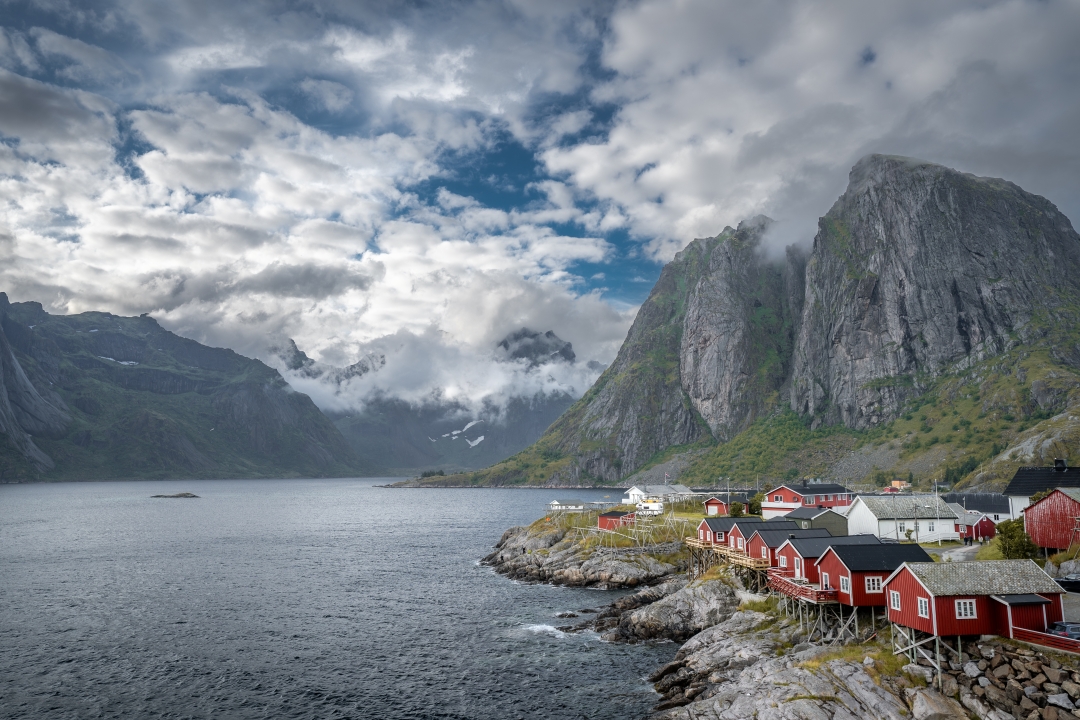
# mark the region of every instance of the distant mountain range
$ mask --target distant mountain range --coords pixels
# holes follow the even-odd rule
[[[406,401],[394,396],[392,389],[385,389],[364,397],[361,408],[344,411],[326,410],[328,416],[356,453],[381,474],[413,474],[433,470],[456,471],[481,468],[502,460],[531,445],[576,399],[567,392],[536,393],[530,396],[513,396],[501,403],[487,402],[477,408],[459,401],[445,400],[437,394],[419,403]],[[552,331],[540,332],[522,328],[499,341],[493,350],[497,359],[507,362],[526,360],[529,372],[541,372],[543,367],[552,363],[572,364],[578,361],[571,343],[562,340]],[[342,386],[352,379],[381,370],[387,362],[384,355],[372,355],[342,369],[314,361],[289,340],[272,350],[285,369],[333,386]],[[604,366],[594,366],[596,373]]]
[[[369,467],[307,396],[293,391],[276,370],[228,350],[207,347],[164,330],[151,317],[120,317],[99,311],[66,316],[49,315],[38,302],[10,303],[6,294],[0,292],[0,481],[207,477],[341,476],[366,474]]]

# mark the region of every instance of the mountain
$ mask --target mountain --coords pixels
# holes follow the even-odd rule
[[[332,476],[363,473],[365,466],[332,424],[307,396],[293,391],[275,369],[227,350],[207,347],[164,330],[149,316],[134,318],[94,312],[65,316],[50,315],[36,302],[10,303],[5,293],[0,293],[0,481],[212,477]]]
[[[538,392],[531,395],[513,395],[498,404],[491,399],[477,408],[436,394],[420,402],[408,402],[394,395],[392,389],[379,389],[357,398],[355,410],[325,410],[352,449],[380,474],[398,475],[440,470],[456,471],[482,468],[502,460],[530,446],[575,400],[568,392]],[[571,343],[561,339],[552,331],[540,332],[522,328],[499,341],[493,349],[497,361],[520,364],[525,360],[525,373],[543,373],[552,364],[575,364],[576,357]],[[349,381],[386,367],[386,357],[375,353],[344,369],[312,361],[291,339],[270,351],[289,379],[295,376],[321,381],[339,397],[350,392]]]
[[[534,446],[484,471],[437,481],[444,484],[616,484],[640,470],[680,455],[683,481],[706,485],[722,477],[751,482],[803,475],[828,476],[848,482],[884,482],[893,476],[995,486],[1020,463],[1044,461],[1050,452],[1068,457],[1070,442],[1080,439],[1080,422],[1069,410],[1080,405],[1080,237],[1053,204],[1004,180],[978,177],[910,158],[870,155],[852,167],[848,188],[821,220],[809,256],[794,246],[780,252],[768,244],[769,219],[758,217],[712,238],[695,240],[666,265],[613,364]]]

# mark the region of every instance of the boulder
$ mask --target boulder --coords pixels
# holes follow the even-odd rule
[[[912,717],[916,720],[967,720],[967,714],[958,702],[934,690],[928,689],[923,689],[916,692],[912,703]]]

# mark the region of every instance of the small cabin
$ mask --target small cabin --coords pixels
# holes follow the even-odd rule
[[[948,503],[949,507],[953,509],[959,518],[960,538],[965,541],[970,540],[980,542],[992,539],[996,534],[996,524],[982,512],[967,510],[957,503]]]
[[[775,521],[764,523],[758,518],[739,518],[732,523],[731,528],[727,535],[726,543],[730,549],[746,552],[746,543],[753,534],[759,529],[766,528],[773,531],[793,531],[798,529],[794,523],[781,521]]]
[[[705,514],[709,516],[724,516],[729,514],[729,507],[728,503],[720,499],[713,497],[711,497],[704,502]]]
[[[786,541],[776,550],[777,566],[797,580],[804,580],[810,583],[818,583],[819,577],[816,562],[829,547],[837,545],[854,545],[858,544],[880,546],[880,539],[870,535],[819,538],[794,538]]]
[[[632,511],[610,511],[598,515],[598,528],[602,530],[616,530],[624,526],[631,525],[635,523],[635,513]]]
[[[1052,623],[1062,620],[1062,589],[1032,560],[998,560],[943,563],[906,563],[897,568],[885,581],[888,617],[891,622],[931,635],[944,636],[992,635],[1012,638],[1014,628],[1043,632]]]
[[[1080,525],[1080,488],[1058,488],[1023,511],[1025,529],[1032,540],[1038,547],[1062,550],[1080,542],[1080,532],[1076,532]]]
[[[851,607],[882,607],[886,606],[884,582],[899,566],[906,562],[934,562],[928,553],[918,545],[911,544],[831,545],[817,560],[817,568],[823,589],[836,589],[838,602]]]
[[[729,517],[719,517],[717,518],[706,518],[699,523],[697,530],[698,540],[712,544],[726,544],[728,534],[736,523],[742,523],[744,527],[754,523],[762,523],[761,519],[756,517],[733,518]]]
[[[815,538],[832,537],[827,529],[771,529],[776,524],[771,522],[758,525],[746,544],[746,551],[749,557],[754,558],[768,559],[771,566],[776,567],[776,550],[786,541],[793,538]]]

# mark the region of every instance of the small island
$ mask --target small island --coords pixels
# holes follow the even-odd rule
[[[189,492],[180,492],[182,493],[170,494],[161,494],[150,496],[153,498],[181,498],[185,499],[192,498],[199,498],[200,496],[194,494]]]

